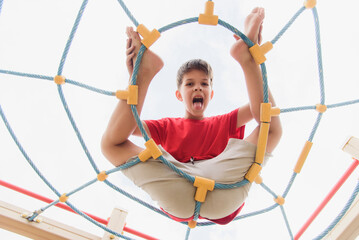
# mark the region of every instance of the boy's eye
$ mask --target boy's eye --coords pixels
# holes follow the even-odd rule
[[[201,84],[204,86],[208,86],[209,84],[205,82]]]
[[[192,83],[186,83],[185,86],[192,86],[194,84]]]

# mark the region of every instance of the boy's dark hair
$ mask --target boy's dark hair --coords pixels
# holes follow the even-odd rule
[[[212,86],[213,74],[210,64],[205,61],[201,59],[193,59],[184,63],[179,69],[177,73],[177,88],[179,89],[181,85],[183,80],[183,76],[187,73],[193,70],[198,70],[202,71],[209,77],[211,86]]]

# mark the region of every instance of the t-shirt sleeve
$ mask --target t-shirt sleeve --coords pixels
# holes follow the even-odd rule
[[[245,125],[242,126],[237,128],[237,122],[238,110],[239,110],[238,108],[232,111],[233,112],[228,113],[229,122],[230,124],[230,128],[229,137],[232,138],[242,139],[244,138],[245,126]]]
[[[151,135],[151,137],[158,145],[163,143],[165,137],[164,132],[165,134],[166,124],[167,126],[165,119],[162,119],[158,120],[144,120],[148,128]]]

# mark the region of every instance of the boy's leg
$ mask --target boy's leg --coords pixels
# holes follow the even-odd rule
[[[128,158],[138,154],[142,149],[128,140],[129,136],[133,133],[137,126],[130,107],[125,100],[120,100],[115,109],[112,115],[107,128],[102,139],[102,151],[109,161],[116,166],[120,165],[126,162]],[[141,63],[137,77],[138,93],[138,101],[137,110],[140,115],[149,85],[154,76],[158,73],[163,66],[162,59],[150,50],[147,49],[142,58]],[[134,32],[132,28],[127,28],[126,31],[128,38],[126,55],[127,53],[127,59],[126,64],[131,75],[133,70],[133,69],[139,49],[141,45],[141,40],[138,33]]]
[[[255,45],[256,43],[260,44],[262,39],[261,34],[263,21],[265,16],[264,9],[258,7],[253,9],[251,13],[246,17],[244,27],[244,33]],[[231,53],[232,57],[236,60],[242,65],[244,65],[254,61],[248,49],[248,46],[239,37],[235,35],[236,41],[233,45],[231,49]]]
[[[250,108],[252,115],[258,124],[260,124],[260,106],[263,101],[263,85],[260,67],[255,62],[249,51],[248,46],[236,35],[237,40],[231,49],[231,54],[235,60],[239,62],[243,70],[246,82],[250,105]],[[262,25],[265,15],[263,8],[255,8],[247,17],[245,21],[245,34],[254,44],[259,43],[260,45]],[[279,117],[272,117],[268,138],[267,149],[268,152],[272,152],[279,141],[282,132]],[[258,126],[245,140],[257,145],[259,130],[259,125]],[[269,92],[269,102],[274,106],[276,106],[270,90]]]

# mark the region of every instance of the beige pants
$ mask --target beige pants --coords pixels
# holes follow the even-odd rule
[[[153,200],[167,212],[179,218],[189,218],[194,214],[195,202],[194,197],[196,189],[188,180],[180,176],[160,161],[161,160],[150,159],[147,162],[138,164],[122,171],[125,175],[137,185],[149,194]],[[218,183],[231,184],[241,181],[254,161],[256,149],[255,145],[240,139],[230,139],[225,149],[221,154],[214,158],[209,160],[195,161],[194,164],[190,163],[182,163],[178,161],[160,147],[163,153],[163,157],[172,163],[184,172],[192,176],[200,176],[214,180]],[[200,216],[210,219],[218,219],[229,215],[239,208],[245,200],[248,194],[251,184],[247,184],[241,187],[232,189],[216,189],[208,193],[205,202],[201,205]],[[265,163],[270,155],[266,154]],[[135,156],[127,161],[135,160]]]

